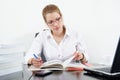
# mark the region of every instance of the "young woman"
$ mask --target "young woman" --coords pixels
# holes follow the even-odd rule
[[[33,54],[40,55],[43,48],[43,52],[45,56],[47,61],[55,59],[59,59],[59,60],[63,61],[67,59],[72,56],[76,56],[74,58],[74,60],[81,61],[81,63],[86,63],[87,61],[86,55],[85,51],[83,47],[84,45],[82,41],[81,37],[78,33],[71,30],[66,27],[63,22],[63,17],[59,9],[56,5],[52,4],[48,5],[44,8],[42,13],[44,20],[47,25],[49,29],[44,30],[38,34],[38,35],[33,42],[33,43],[30,49],[26,55],[25,59],[26,61],[26,63],[34,65],[35,67],[39,67],[43,62],[41,57],[40,57],[36,59],[34,58]]]

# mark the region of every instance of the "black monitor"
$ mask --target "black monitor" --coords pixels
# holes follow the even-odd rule
[[[120,36],[119,38],[118,45],[117,46],[115,54],[113,61],[112,68],[111,69],[111,73],[120,72]]]

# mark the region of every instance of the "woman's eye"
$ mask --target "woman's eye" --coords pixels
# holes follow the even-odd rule
[[[53,22],[54,21],[49,21],[48,24],[52,24]]]
[[[59,21],[60,20],[60,16],[59,18],[56,18],[56,21]]]

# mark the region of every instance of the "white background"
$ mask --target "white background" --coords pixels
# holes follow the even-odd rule
[[[42,30],[46,25],[43,20],[41,13],[42,10],[45,5],[48,4],[53,3],[57,5],[60,9],[63,15],[65,25],[79,31],[82,34],[87,47],[86,49],[89,56],[89,61],[93,62],[106,63],[108,64],[112,61],[108,61],[112,59],[115,52],[115,49],[117,45],[117,41],[120,35],[120,0],[0,0],[0,44],[8,44],[6,45],[13,44],[24,44],[25,46],[32,43],[33,38],[34,34],[35,33]]]

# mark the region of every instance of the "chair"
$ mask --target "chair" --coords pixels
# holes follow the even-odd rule
[[[42,48],[41,55],[40,55],[44,63],[45,61],[46,63],[46,59],[44,53],[44,49],[42,45]],[[39,33],[38,31],[36,34],[35,32],[35,36],[36,38]]]

